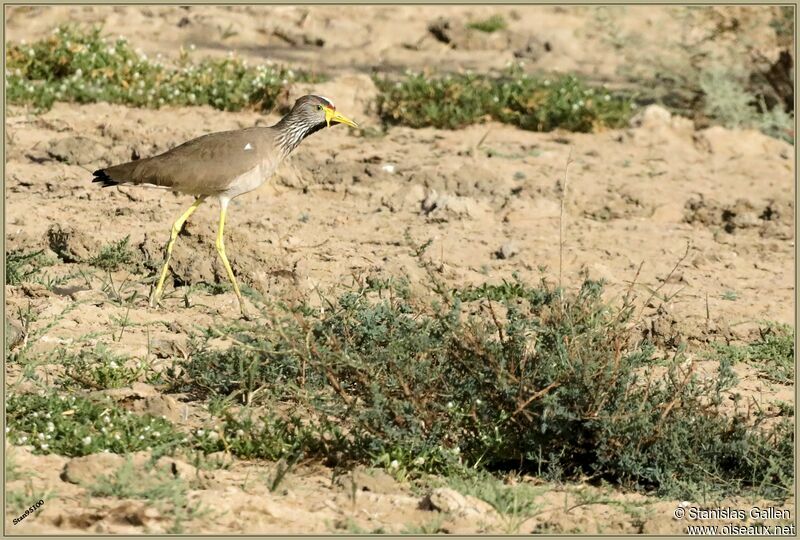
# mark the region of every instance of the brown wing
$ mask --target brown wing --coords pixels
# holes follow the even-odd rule
[[[94,182],[101,182],[103,187],[121,184],[146,184],[167,188],[192,195],[215,195],[225,190],[233,179],[251,170],[266,160],[275,161],[277,157],[274,148],[274,132],[269,128],[258,128],[212,133],[186,142],[160,155],[109,167],[94,172]]]

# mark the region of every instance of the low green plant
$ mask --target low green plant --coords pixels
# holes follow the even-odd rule
[[[396,81],[385,78],[375,78],[380,92],[377,98],[377,112],[385,122],[418,127],[432,127],[454,129],[475,123],[487,117],[534,131],[550,131],[556,129],[584,132],[620,127],[626,124],[635,106],[630,98],[613,94],[607,90],[588,86],[575,77],[567,75],[550,78],[531,77],[512,67],[501,77],[473,74],[434,76],[410,73],[401,80]]]
[[[466,24],[467,28],[476,30],[487,33],[493,33],[497,31],[505,29],[507,26],[505,19],[500,15],[494,15],[483,20],[473,21]]]
[[[750,343],[743,345],[717,343],[713,345],[713,350],[707,355],[713,358],[731,362],[746,362],[757,368],[762,376],[772,381],[784,384],[793,384],[795,371],[794,329],[789,325],[777,323],[769,323],[759,328],[759,338]]]
[[[53,264],[53,260],[45,255],[43,250],[31,251],[26,251],[23,249],[16,249],[7,253],[5,262],[6,280],[6,285],[16,285],[36,279],[40,274],[42,269]]]
[[[5,493],[5,511],[12,513],[15,518],[38,501],[42,500],[46,501],[54,494],[49,491],[42,491],[34,487],[32,479],[29,478],[25,483],[25,488],[9,490]],[[33,519],[37,512],[34,512],[33,515],[29,515],[26,519]]]
[[[208,395],[236,396],[247,404],[256,396],[272,404],[289,404],[298,418],[257,424],[233,417],[226,418],[208,451],[240,445],[242,454],[267,457],[318,456],[339,463],[357,462],[381,465],[407,477],[429,472],[450,474],[468,467],[477,470],[525,470],[553,480],[591,476],[671,497],[741,493],[748,488],[761,496],[786,497],[793,482],[793,428],[785,418],[770,423],[768,416],[728,412],[724,405],[737,381],[729,361],[721,361],[717,377],[704,379],[687,370],[681,353],[659,368],[651,345],[638,341],[631,330],[632,305],[613,308],[602,301],[602,284],[589,281],[571,295],[545,281],[532,285],[521,281],[451,290],[435,283],[426,302],[409,294],[409,288],[391,280],[372,280],[333,301],[323,298],[324,310],[306,303],[269,309],[267,324],[239,323],[196,340],[178,381],[185,389]],[[225,350],[211,347],[207,341],[220,333],[234,342]]]
[[[193,447],[207,454],[224,450],[239,457],[249,459],[264,459],[274,461],[284,458],[293,461],[305,453],[320,455],[325,453],[325,444],[320,434],[305,425],[297,415],[285,420],[273,415],[265,415],[256,419],[249,410],[239,415],[224,413],[219,424],[198,429],[191,434]]]
[[[25,478],[27,476],[23,473],[18,470],[18,464],[15,457],[13,453],[7,453],[5,457],[5,478],[6,482],[11,482]]]
[[[718,65],[702,72],[700,76],[700,87],[704,94],[704,113],[716,122],[726,127],[757,129],[770,136],[793,142],[794,114],[786,112],[780,107],[767,108],[747,86],[748,80],[747,75]]]
[[[8,440],[15,445],[32,445],[34,453],[48,454],[53,453],[66,456],[82,456],[105,451],[121,454],[149,449],[156,455],[172,451],[184,438],[167,420],[146,415],[138,415],[125,411],[111,402],[104,403],[91,401],[87,398],[74,396],[67,397],[51,392],[40,394],[12,394],[7,398],[6,411]]]
[[[537,498],[546,492],[547,488],[524,484],[509,485],[492,475],[485,472],[479,472],[469,476],[455,477],[448,479],[449,486],[462,494],[473,496],[488,503],[500,514],[525,517],[531,516],[539,507],[536,502]]]
[[[204,513],[199,506],[189,503],[187,494],[189,487],[186,482],[178,478],[165,478],[153,471],[144,471],[137,469],[129,457],[121,467],[109,475],[101,475],[95,483],[89,487],[89,492],[92,496],[101,497],[114,497],[122,499],[141,499],[151,502],[161,511],[173,517],[173,522],[168,531],[173,534],[183,532],[183,522],[199,516]]]
[[[110,271],[115,271],[125,266],[132,265],[135,261],[134,255],[129,246],[129,241],[130,237],[128,236],[118,241],[112,242],[102,247],[99,253],[90,259],[90,264],[103,270]]]
[[[135,361],[124,355],[116,354],[109,350],[102,344],[99,344],[95,347],[90,349],[84,349],[77,353],[62,351],[57,358],[57,362],[65,367],[65,379],[64,384],[67,388],[78,387],[86,389],[97,390],[128,387],[134,383],[146,378],[152,372],[144,361]]]
[[[208,105],[221,110],[234,111],[246,108],[269,110],[273,108],[280,93],[287,83],[298,81],[309,82],[319,80],[316,76],[273,65],[249,66],[246,61],[237,58],[192,60],[189,51],[182,51],[176,66],[165,65],[159,58],[151,59],[135,50],[125,38],[110,39],[103,36],[100,26],[89,29],[63,24],[49,36],[28,44],[8,44],[6,51],[6,95],[9,103],[30,105],[48,110],[56,100],[82,103],[109,102],[139,107],[158,108],[165,105]]]
[[[404,526],[400,533],[401,534],[416,535],[431,535],[445,532],[443,527],[444,519],[444,515],[437,515],[430,519],[429,520],[413,524],[408,524]]]

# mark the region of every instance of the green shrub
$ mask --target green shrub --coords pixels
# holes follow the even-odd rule
[[[603,89],[588,87],[574,76],[562,76],[552,79],[531,77],[513,69],[500,77],[471,74],[448,75],[437,77],[411,73],[398,82],[383,77],[376,80],[380,93],[377,99],[377,112],[385,122],[418,127],[432,127],[454,129],[475,123],[486,117],[534,131],[549,131],[560,128],[571,131],[586,132],[626,125],[634,106],[629,98],[614,95]]]
[[[684,367],[680,356],[664,369],[655,367],[651,346],[635,341],[628,325],[631,306],[613,310],[601,300],[602,285],[588,281],[570,296],[544,281],[535,287],[521,282],[438,293],[433,304],[412,299],[406,286],[374,281],[362,288],[345,294],[322,310],[305,305],[289,310],[272,309],[268,324],[246,324],[224,330],[236,342],[226,350],[211,349],[201,339],[185,364],[183,384],[206,393],[239,396],[247,404],[257,395],[272,409],[279,404],[294,411],[277,436],[288,443],[287,450],[270,446],[258,454],[272,457],[301,452],[339,461],[367,462],[405,471],[449,472],[464,466],[487,470],[522,468],[555,479],[593,476],[674,497],[737,493],[748,487],[763,496],[786,497],[793,482],[793,430],[788,420],[769,423],[767,417],[728,413],[723,406],[736,381],[729,362],[721,362],[717,378],[702,380]],[[228,417],[226,421],[247,436],[249,428]],[[276,429],[267,427],[257,437],[276,437]]]
[[[311,75],[272,65],[248,66],[246,61],[235,58],[217,60],[209,59],[193,62],[189,54],[183,50],[177,66],[167,66],[157,59],[149,59],[143,54],[137,54],[125,38],[109,39],[101,35],[101,27],[85,30],[66,24],[56,29],[52,35],[28,45],[8,44],[6,51],[6,94],[9,104],[29,104],[46,110],[56,101],[85,103],[106,102],[142,107],[158,108],[164,105],[209,105],[217,109],[233,111],[249,108],[272,110],[280,92],[288,82],[318,80]]]
[[[8,440],[14,445],[32,445],[35,453],[53,453],[68,456],[82,456],[105,451],[120,454],[150,449],[157,455],[169,451],[184,438],[167,420],[146,415],[140,416],[126,411],[111,403],[98,403],[83,397],[72,396],[66,397],[52,392],[41,395],[31,394],[9,395],[6,405]]]

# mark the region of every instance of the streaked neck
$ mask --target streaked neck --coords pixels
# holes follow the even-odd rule
[[[289,113],[273,126],[278,132],[275,140],[282,159],[289,155],[302,141],[306,137],[320,130],[326,126],[324,122],[316,124],[309,123],[308,119]]]

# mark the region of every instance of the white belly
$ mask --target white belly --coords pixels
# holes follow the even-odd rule
[[[235,178],[221,196],[231,199],[240,195],[254,190],[261,186],[271,177],[274,172],[275,167],[269,162],[265,162],[260,165],[241,175]]]

